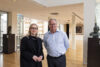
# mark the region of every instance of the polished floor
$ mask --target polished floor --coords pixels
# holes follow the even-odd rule
[[[79,39],[77,39],[76,42],[77,47],[76,50],[71,49],[71,44],[70,47],[66,53],[66,58],[67,62],[65,63],[67,63],[67,67],[86,67],[86,65],[83,65],[83,40]],[[19,67],[19,54],[20,56],[19,51],[16,52],[11,54],[2,54],[1,52],[0,57],[0,67]],[[43,67],[47,67],[47,63],[46,58],[47,53],[44,47],[45,60],[44,58],[43,63]]]

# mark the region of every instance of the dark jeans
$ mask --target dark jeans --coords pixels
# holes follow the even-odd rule
[[[66,59],[65,55],[61,55],[60,57],[52,57],[48,55],[47,56],[48,67],[66,67]]]

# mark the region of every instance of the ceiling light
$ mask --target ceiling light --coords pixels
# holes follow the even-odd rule
[[[60,13],[57,12],[53,12],[55,13],[49,13],[52,15],[58,15]]]

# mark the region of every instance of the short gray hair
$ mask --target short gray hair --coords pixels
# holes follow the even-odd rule
[[[56,21],[56,23],[57,23],[56,19],[52,19],[54,18],[50,19],[49,18],[48,24],[49,22],[48,26],[52,20]]]

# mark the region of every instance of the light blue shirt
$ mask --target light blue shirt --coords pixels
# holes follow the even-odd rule
[[[69,48],[69,41],[67,36],[65,32],[59,31],[58,30],[54,33],[51,33],[50,31],[45,34],[44,37],[44,43],[45,47],[47,50],[48,55],[52,56],[53,57],[59,57],[61,55],[65,54],[67,49]]]

